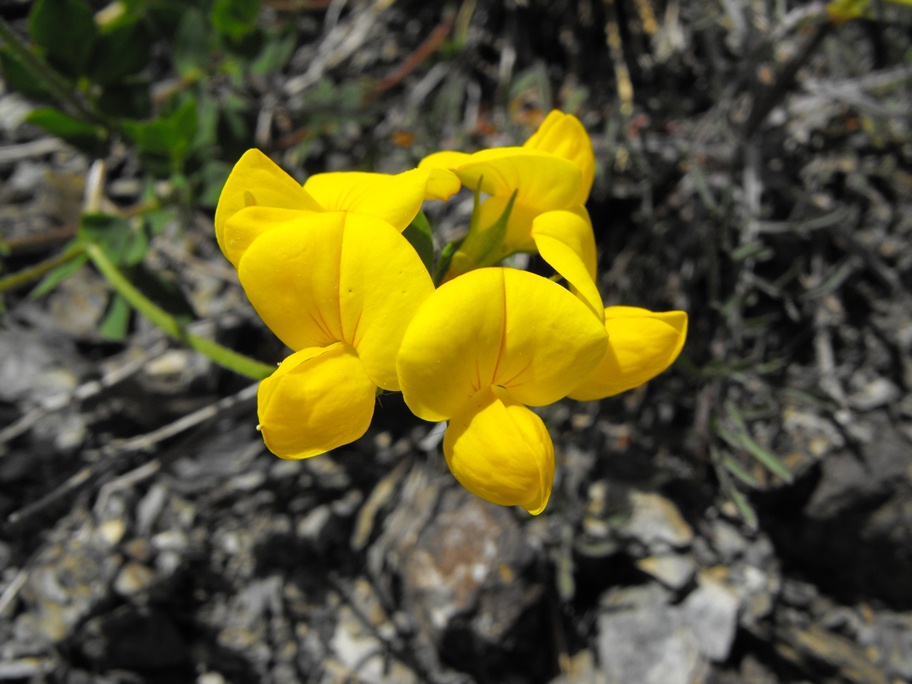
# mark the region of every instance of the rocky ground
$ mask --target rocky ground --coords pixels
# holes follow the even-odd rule
[[[26,288],[7,292],[0,330],[0,682],[376,683],[725,684],[825,683],[888,684],[912,681],[912,174],[910,13],[882,2],[871,19],[822,30],[819,4],[607,0],[433,3],[395,2],[265,3],[263,21],[298,21],[301,43],[283,71],[248,85],[261,114],[256,143],[292,171],[370,167],[400,171],[438,147],[475,148],[521,141],[552,105],[577,113],[590,131],[600,167],[590,207],[599,240],[601,288],[607,302],[689,311],[692,326],[683,357],[670,372],[634,392],[598,403],[562,403],[543,410],[559,459],[554,496],[541,517],[489,505],[464,492],[446,471],[435,427],[410,417],[397,396],[385,396],[369,435],[351,447],[298,463],[271,457],[255,431],[255,387],[170,340],[139,317],[122,343],[99,335],[109,289],[89,266],[37,298]],[[8,274],[54,254],[79,214],[90,159],[22,121],[30,103],[7,89],[0,94],[0,218]],[[200,208],[166,228],[145,257],[148,266],[179,281],[200,320],[193,329],[270,362],[282,357],[277,344],[256,319],[213,240],[211,208]],[[105,194],[124,206],[138,199],[137,166],[118,148]],[[312,103],[354,81],[368,89],[359,106],[325,115]],[[459,215],[431,215],[445,231],[459,225]]]

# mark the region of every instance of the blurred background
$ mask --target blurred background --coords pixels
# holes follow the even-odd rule
[[[0,18],[0,682],[46,682],[644,684],[900,683],[912,680],[912,91],[912,10],[905,1],[459,0],[192,0],[2,0]],[[281,345],[258,320],[215,242],[212,217],[222,183],[242,151],[257,146],[298,179],[327,170],[403,171],[433,151],[521,144],[553,107],[577,115],[591,134],[598,166],[590,210],[599,246],[599,286],[606,303],[689,312],[689,340],[676,366],[644,387],[597,403],[562,402],[541,411],[554,439],[559,468],[549,508],[537,518],[469,496],[449,475],[439,447],[440,429],[411,417],[398,395],[382,395],[372,430],[358,443],[303,462],[283,462],[268,453],[256,431],[255,383],[218,365],[148,321],[87,250],[89,244],[176,327],[271,364],[285,356]],[[465,226],[472,201],[427,208],[441,246]]]

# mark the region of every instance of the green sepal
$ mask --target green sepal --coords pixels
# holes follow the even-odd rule
[[[420,210],[412,221],[405,229],[402,234],[412,246],[422,261],[429,274],[434,275],[434,246],[431,228],[428,220],[425,214]]]
[[[506,234],[508,221],[516,198],[516,190],[511,196],[502,214],[493,225],[486,227],[480,227],[478,216],[481,202],[480,197],[481,193],[480,188],[483,179],[479,179],[478,186],[475,190],[473,211],[469,229],[459,248],[453,255],[448,271],[448,276],[453,277],[477,268],[494,265],[499,262],[507,255],[502,253],[501,249]]]
[[[464,240],[460,239],[449,243],[444,246],[437,260],[437,267],[434,276],[434,280],[435,286],[441,283],[449,270],[453,257]]]

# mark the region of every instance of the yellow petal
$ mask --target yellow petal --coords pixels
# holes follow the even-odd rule
[[[286,358],[273,375],[261,382],[258,391],[259,428],[270,451],[284,459],[301,459],[320,454],[357,440],[365,433],[370,424],[374,408],[376,388],[365,373],[354,349],[344,343],[336,343],[327,347],[303,349]]]
[[[560,210],[545,213],[538,216],[533,222],[532,234],[537,248],[543,259],[570,284],[572,288],[587,305],[600,321],[604,321],[604,310],[600,294],[594,281],[595,276],[596,248],[592,226],[579,215],[572,212]]]
[[[427,168],[428,178],[426,187],[425,198],[446,201],[461,189],[461,183],[458,177],[451,171],[446,169],[432,168]]]
[[[403,339],[397,362],[400,383],[406,403],[414,413],[425,420],[439,421],[451,418],[463,403],[486,386],[498,385],[507,388],[520,403],[538,406],[554,402],[578,385],[599,362],[605,351],[606,335],[604,327],[582,302],[564,288],[540,276],[514,269],[486,268],[464,274],[442,285],[419,308]]]
[[[480,185],[482,192],[492,195],[508,198],[517,190],[516,203],[530,207],[540,213],[549,210],[566,208],[571,205],[578,193],[581,181],[581,172],[574,163],[550,153],[519,147],[506,147],[485,150],[472,154],[466,161],[453,170],[467,188],[474,190]]]
[[[579,120],[575,116],[554,110],[549,113],[536,132],[524,143],[524,147],[553,153],[574,163],[581,170],[582,180],[574,204],[584,204],[588,198],[594,180],[595,166],[594,152],[589,135]]]
[[[292,350],[327,346],[338,341],[350,341],[343,330],[339,301],[340,266],[345,215],[338,212],[313,214],[275,227],[256,238],[245,251],[238,265],[239,279],[254,308],[269,328]]]
[[[366,372],[376,385],[391,390],[398,389],[395,361],[400,340],[415,310],[434,291],[431,279],[416,252],[395,228],[379,219],[364,215],[328,212],[312,214],[276,227],[256,238],[244,253],[238,268],[239,278],[254,308],[269,328],[292,350],[325,346],[342,340],[356,349]]]
[[[237,268],[241,258],[248,247],[258,236],[274,228],[314,213],[295,209],[265,207],[253,205],[240,210],[235,213],[225,222],[222,234],[222,249],[226,258]]]
[[[544,511],[551,493],[555,469],[553,443],[541,418],[513,398],[506,389],[488,387],[479,392],[452,419],[444,437],[443,448],[449,468],[458,481],[476,496],[499,505],[521,506],[534,515]]]
[[[402,338],[416,311],[434,291],[433,281],[417,253],[403,236],[392,227],[365,216],[351,215],[346,221],[344,247],[342,253],[340,280],[340,296],[345,332],[351,336],[351,343],[358,351],[366,372],[380,388],[396,391],[400,389],[396,366],[396,359]]]
[[[214,220],[216,235],[220,247],[225,251],[223,234],[226,222],[237,212],[249,206],[256,206],[309,211],[318,211],[322,210],[318,202],[295,180],[258,149],[251,149],[246,152],[233,168],[222,190],[217,206]]]
[[[418,166],[419,169],[439,169],[452,170],[457,168],[467,160],[471,155],[467,153],[456,151],[440,151],[427,156],[421,160]]]
[[[336,172],[317,174],[308,178],[304,186],[305,190],[313,195],[327,211],[343,211],[364,214],[382,219],[402,232],[417,214],[424,200],[428,182],[428,172],[416,169],[395,175],[360,172]]]
[[[570,398],[582,401],[593,400],[615,395],[643,384],[668,368],[681,352],[686,338],[688,319],[686,312],[676,311],[657,313],[634,307],[617,306],[605,308],[605,327],[609,337],[607,352],[598,367],[577,387],[569,394]]]

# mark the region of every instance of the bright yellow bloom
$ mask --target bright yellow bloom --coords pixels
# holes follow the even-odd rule
[[[269,449],[282,458],[304,458],[322,453],[358,439],[366,431],[372,416],[377,388],[399,390],[395,362],[401,338],[416,309],[433,292],[433,284],[421,260],[403,236],[386,221],[363,214],[334,211],[308,214],[271,227],[251,240],[238,262],[238,276],[252,305],[269,328],[295,353],[285,360],[277,371],[259,385],[259,426]]]
[[[612,396],[641,385],[663,372],[673,363],[680,353],[686,340],[688,321],[687,312],[675,311],[656,313],[642,308],[622,306],[612,306],[604,309],[605,329],[608,335],[608,349],[601,362],[568,396],[572,399],[583,401],[594,400]]]
[[[605,354],[606,336],[604,326],[575,296],[557,284],[528,272],[502,268],[483,268],[460,276],[439,287],[418,309],[403,338],[396,365],[406,405],[418,416],[428,421],[452,421],[444,442],[444,454],[455,477],[474,494],[499,504],[522,506],[534,514],[543,510],[550,495],[554,467],[553,448],[541,421],[527,406],[544,406],[560,399],[582,382]]]
[[[458,178],[444,170],[412,170],[396,175],[356,172],[340,172],[311,175],[303,187],[259,150],[251,149],[243,155],[233,169],[221,193],[215,216],[216,238],[225,255],[236,268],[243,253],[254,239],[264,232],[309,214],[328,212],[342,212],[381,220],[402,232],[417,214],[426,198],[445,199],[460,189]]]

